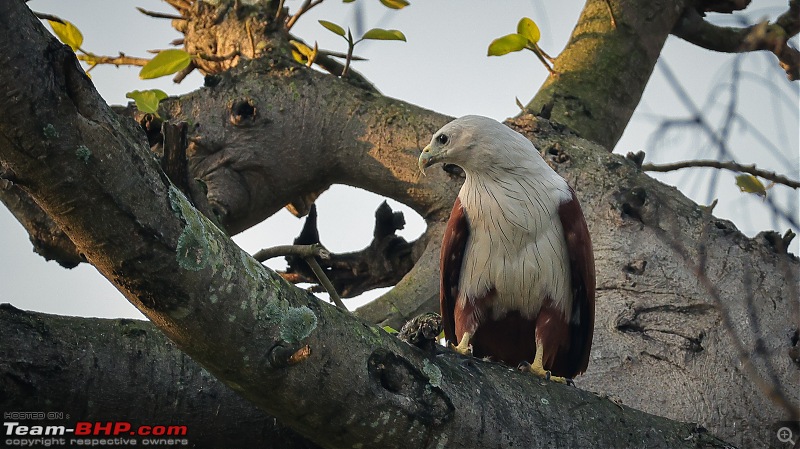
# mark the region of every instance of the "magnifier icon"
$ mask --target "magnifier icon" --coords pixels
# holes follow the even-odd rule
[[[782,443],[791,443],[793,447],[796,442],[792,439],[793,435],[792,430],[787,427],[781,427],[777,432],[777,436],[778,440]]]

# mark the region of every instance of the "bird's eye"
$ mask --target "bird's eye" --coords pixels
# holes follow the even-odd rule
[[[449,139],[447,135],[445,134],[441,134],[437,136],[436,140],[442,145],[444,145],[448,143]]]

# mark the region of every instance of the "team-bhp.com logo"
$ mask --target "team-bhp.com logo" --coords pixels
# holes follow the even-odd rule
[[[136,425],[126,421],[114,421],[98,422],[78,421],[72,426],[32,423],[28,421],[37,417],[27,416],[21,417],[13,416],[19,420],[8,420],[12,415],[6,414],[4,423],[4,447],[39,447],[62,446],[91,446],[95,447],[112,446],[155,446],[160,447],[189,446],[189,441],[187,437],[188,430],[186,425]]]

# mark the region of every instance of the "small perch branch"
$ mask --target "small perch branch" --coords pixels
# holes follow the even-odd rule
[[[269,248],[263,249],[254,254],[253,256],[257,261],[262,262],[272,258],[286,256],[295,256],[303,258],[315,257],[319,257],[323,259],[329,259],[330,255],[329,251],[319,244],[312,244],[310,245],[282,245]]]
[[[186,18],[182,16],[178,15],[158,12],[146,10],[140,7],[135,7],[139,12],[150,17],[159,18],[178,20],[186,20]]]
[[[332,302],[342,309],[347,310],[346,307],[342,301],[333,285],[319,264],[314,257],[308,257],[304,259],[309,265],[321,284],[323,285],[329,294]]]
[[[288,19],[285,28],[288,32],[301,16],[309,10],[323,2],[325,0],[305,0],[292,17]]]
[[[127,56],[123,53],[120,53],[119,56],[114,57],[108,56],[99,56],[92,54],[78,54],[77,58],[92,65],[105,64],[111,64],[118,67],[121,65],[144,66],[151,60],[145,58],[131,57]]]
[[[692,160],[666,164],[654,164],[650,163],[641,165],[642,170],[646,171],[661,172],[667,172],[685,168],[700,167],[724,169],[732,171],[746,173],[766,179],[770,181],[796,189],[800,188],[800,182],[788,178],[766,170],[759,169],[754,165],[744,165],[731,161],[724,162],[713,160]]]
[[[334,304],[346,310],[345,306],[333,285],[322,268],[315,258],[329,259],[331,255],[329,251],[320,244],[312,244],[310,245],[282,245],[260,250],[253,256],[257,261],[262,262],[275,257],[288,256],[294,256],[302,258],[309,266],[317,278],[320,284],[325,288]]]
[[[57,16],[46,13],[36,12],[34,11],[33,13],[38,19],[43,20],[47,20],[56,22],[61,23],[65,23],[65,21],[59,17]]]

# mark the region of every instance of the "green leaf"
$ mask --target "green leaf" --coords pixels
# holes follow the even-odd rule
[[[61,42],[71,47],[74,52],[79,49],[83,42],[83,36],[79,29],[70,22],[64,20],[64,23],[48,20],[48,21],[54,32]]]
[[[519,51],[525,48],[528,43],[528,39],[522,35],[514,33],[493,40],[488,49],[488,56],[501,56],[513,52]]]
[[[355,1],[356,0],[343,0],[343,3],[351,3]]]
[[[141,91],[136,90],[126,93],[126,98],[134,99],[137,109],[143,112],[157,115],[158,106],[161,101],[169,96],[164,91],[157,89]]]
[[[766,197],[766,189],[762,182],[756,177],[752,175],[748,174],[742,174],[735,176],[735,181],[741,192],[752,193],[762,197]]]
[[[160,52],[142,68],[139,74],[140,79],[152,79],[173,74],[187,67],[191,61],[191,55],[184,50],[176,49],[168,49]]]
[[[536,23],[530,18],[524,17],[519,22],[517,26],[517,33],[521,35],[533,43],[537,43],[540,39],[540,31]]]
[[[390,326],[386,325],[387,326],[383,326],[383,330],[390,334],[397,334],[398,332],[398,331]]]
[[[377,28],[373,28],[368,31],[363,35],[362,39],[383,40],[397,40],[406,41],[406,37],[401,31],[397,30],[388,30]]]
[[[327,21],[323,20],[319,20],[319,23],[324,27],[330,31],[340,36],[345,37],[345,30],[340,26],[334,23]]]
[[[409,2],[405,0],[380,0],[383,5],[389,8],[398,10],[403,8],[407,6],[409,6]]]

